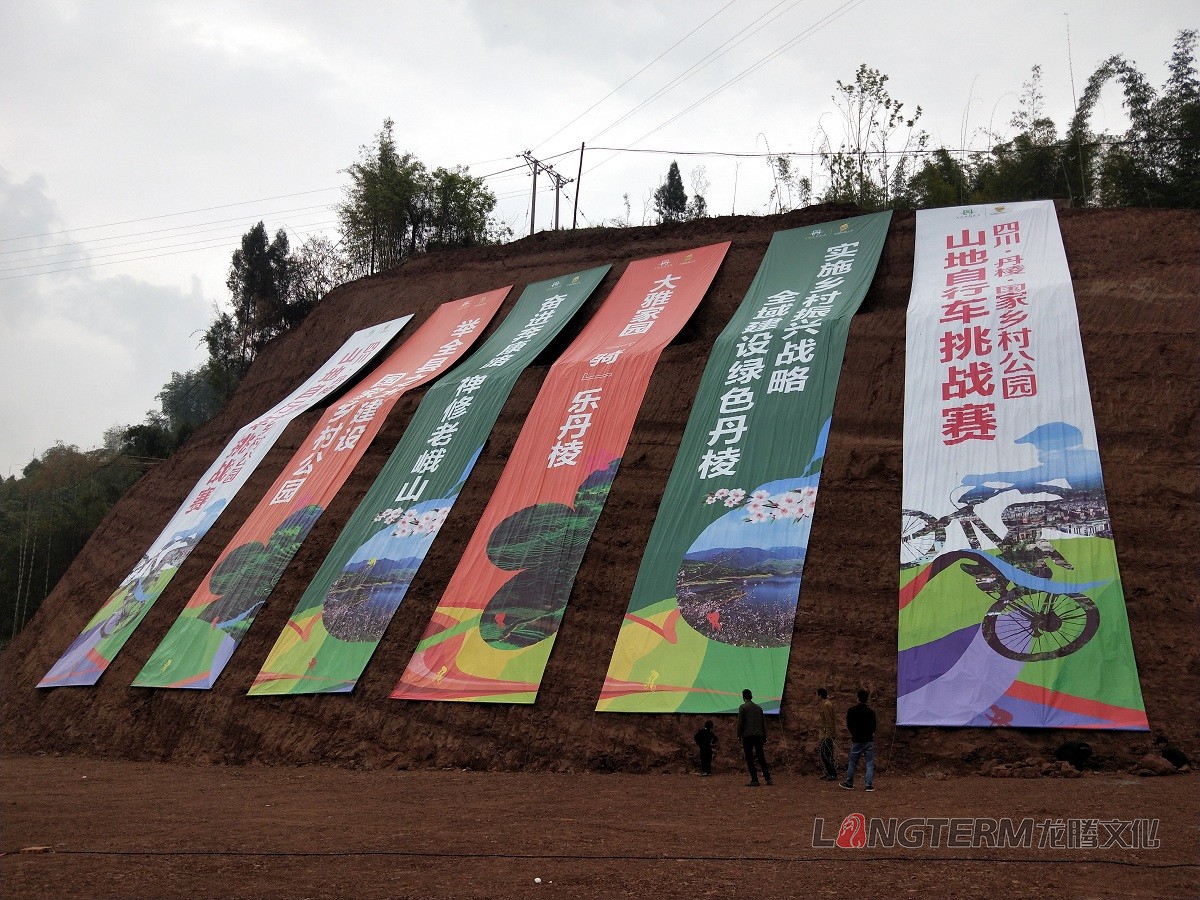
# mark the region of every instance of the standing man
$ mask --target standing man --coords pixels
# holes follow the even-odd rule
[[[874,759],[873,739],[877,724],[875,712],[866,704],[870,694],[865,690],[857,691],[858,704],[849,709],[846,716],[846,726],[851,736],[851,746],[846,779],[840,786],[845,789],[852,790],[857,762],[860,755],[865,757],[865,789],[869,792],[873,791]]]
[[[739,709],[738,715],[737,736],[743,745],[744,753],[751,780],[747,783],[747,787],[755,787],[760,785],[755,761],[762,770],[763,779],[768,786],[773,785],[764,750],[766,733],[764,710],[752,700],[752,693],[750,689],[744,689],[742,693],[744,702]]]
[[[713,730],[714,724],[712,720],[708,720],[700,730],[695,734],[694,739],[699,748],[701,776],[710,776],[714,751],[719,744],[719,739]]]
[[[836,780],[836,769],[834,761],[834,749],[836,722],[834,709],[832,703],[828,698],[828,692],[824,687],[816,689],[819,700],[819,749],[820,759],[823,769],[823,780],[830,781]]]

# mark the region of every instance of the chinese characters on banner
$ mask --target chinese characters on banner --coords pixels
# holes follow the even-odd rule
[[[383,425],[393,406],[405,392],[428,382],[449,369],[464,354],[494,316],[511,287],[444,304],[377,369],[361,381],[364,386],[326,412],[214,564],[133,683],[137,687],[210,688],[241,641],[318,518],[335,497]]]
[[[611,267],[607,265],[528,286],[511,312],[487,341],[454,371],[428,390],[404,435],[299,602],[249,691],[251,695],[349,692],[354,688],[470,473],[517,378],[550,343],[583,304]]]
[[[724,243],[632,263],[591,321],[550,370],[483,515],[414,654],[392,696],[401,699],[518,703],[533,703],[571,593],[574,580],[616,474],[636,416],[660,354],[694,312],[719,267],[730,244]]]
[[[406,316],[355,332],[315,374],[267,413],[240,429],[206,472],[130,574],[120,584],[37,686],[94,685],[182,564],[295,416],[309,409],[354,375],[412,319]]]
[[[889,212],[776,233],[746,297],[712,350],[620,630],[597,710],[633,712],[734,712],[740,706],[742,689],[749,687],[766,710],[778,711],[793,629],[800,583],[834,397],[851,320],[872,281],[890,220]]]
[[[939,339],[939,358],[943,366],[941,384],[943,441],[948,445],[971,440],[994,440],[996,425],[996,401],[1035,396],[1037,392],[1037,370],[1029,314],[1029,299],[1025,283],[1019,220],[994,222],[987,228],[965,227],[945,236],[944,283],[939,323],[946,326]],[[998,368],[992,367],[994,349]],[[1000,394],[993,398],[999,383]]]
[[[1107,508],[1071,280],[1052,202],[930,210],[918,212],[914,277],[908,314],[897,717],[898,724],[1143,729],[1147,728]]]

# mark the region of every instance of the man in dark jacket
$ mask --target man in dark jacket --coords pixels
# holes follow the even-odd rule
[[[865,788],[868,792],[873,791],[874,761],[874,749],[873,740],[877,724],[875,712],[866,704],[870,694],[865,690],[859,690],[857,696],[859,703],[849,709],[846,718],[846,725],[851,737],[851,745],[846,778],[841,787],[848,790],[853,790],[856,766],[860,755],[865,758]]]
[[[762,771],[764,781],[769,787],[772,783],[770,772],[766,761],[764,749],[766,732],[764,712],[760,706],[753,702],[751,689],[744,689],[742,693],[744,701],[738,713],[737,736],[743,745],[744,753],[751,779],[746,786],[760,786],[756,765],[756,760]]]

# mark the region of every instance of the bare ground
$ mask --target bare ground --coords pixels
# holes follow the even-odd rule
[[[186,766],[62,757],[8,757],[3,760],[4,831],[0,867],[6,897],[304,898],[510,897],[893,896],[1196,896],[1200,869],[1200,794],[1195,775],[1155,778],[1097,774],[1067,780],[880,775],[873,794],[845,792],[814,777],[780,776],[771,788],[747,789],[735,759],[719,755],[713,778],[684,775],[537,774],[460,771],[356,771],[332,768]],[[1158,849],[965,849],[937,848],[812,849],[814,819],[822,817],[827,836],[852,812],[884,818],[935,817],[1159,819]]]

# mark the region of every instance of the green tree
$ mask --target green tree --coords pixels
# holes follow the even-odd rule
[[[1072,197],[1074,189],[1069,167],[1078,164],[1067,151],[1071,141],[1060,142],[1054,121],[1043,115],[1042,73],[1040,65],[1034,65],[1028,82],[1024,82],[1018,107],[1009,122],[1018,132],[1011,140],[996,143],[988,155],[977,159],[974,175],[976,193],[987,202],[995,202]]]
[[[146,460],[167,458],[177,448],[171,430],[164,416],[151,411],[144,422],[127,427],[124,431],[119,446],[121,452],[133,458]]]
[[[767,159],[774,185],[769,195],[768,209],[778,213],[782,213],[801,206],[805,206],[811,201],[812,184],[809,178],[801,176],[787,156],[773,156],[768,153]]]
[[[0,480],[0,642],[12,636],[31,618],[107,512],[141,474],[143,466],[108,449],[82,452],[77,447],[58,443],[25,467],[20,477]]]
[[[919,105],[910,117],[905,115],[903,104],[891,97],[885,86],[890,77],[861,63],[852,83],[837,82],[837,90],[833,96],[841,122],[841,134],[836,140],[822,127],[820,154],[829,179],[829,184],[822,198],[825,202],[852,202],[864,209],[875,210],[891,207],[897,196],[901,196],[915,168],[916,154],[927,146],[928,134],[914,129],[923,112]]]
[[[494,195],[464,167],[438,168],[430,175],[424,164],[411,153],[398,153],[394,135],[394,121],[387,118],[373,145],[360,148],[360,159],[345,170],[351,180],[343,202],[338,207],[344,257],[352,274],[359,275],[392,269],[409,257],[430,247],[470,246],[501,241],[511,232],[490,217],[496,203]]]
[[[1161,91],[1156,91],[1142,72],[1119,54],[1108,58],[1089,78],[1072,125],[1069,143],[1083,144],[1090,137],[1100,145],[1090,158],[1083,158],[1084,170],[1093,173],[1092,199],[1105,206],[1200,207],[1200,86],[1195,63],[1196,29],[1179,31],[1168,66],[1169,76]],[[1130,119],[1130,128],[1116,141],[1089,133],[1089,121],[1103,87],[1113,79],[1122,86],[1124,107]]]
[[[904,195],[899,199],[900,205],[910,208],[924,208],[959,205],[980,202],[978,193],[974,187],[974,169],[969,160],[965,163],[957,159],[945,148],[940,148],[927,156],[905,186]]]
[[[183,429],[191,430],[212,418],[224,406],[224,399],[218,394],[206,365],[183,373],[174,372],[157,395],[162,413],[171,429],[177,432]]]
[[[356,274],[367,274],[393,268],[417,250],[424,227],[424,191],[427,175],[424,165],[411,154],[398,154],[393,133],[394,120],[387,118],[373,146],[360,148],[360,160],[345,169],[351,181],[338,213],[346,256]]]
[[[222,405],[230,398],[248,368],[252,358],[245,344],[239,338],[239,331],[232,314],[217,309],[212,324],[204,333],[203,340],[209,356],[205,365],[207,377]]]
[[[687,218],[688,206],[688,195],[683,183],[679,167],[676,161],[671,161],[665,180],[655,191],[653,195],[654,207],[660,222],[681,221]]]
[[[490,218],[496,204],[496,198],[485,186],[483,180],[472,176],[462,166],[451,169],[439,168],[434,170],[427,189],[428,215],[428,233],[425,239],[425,247],[477,246],[488,243],[496,243],[511,234],[511,230]]]
[[[348,267],[334,242],[324,235],[311,235],[293,252],[292,265],[292,306],[307,315],[329,291],[348,280],[350,276]]]
[[[240,247],[234,251],[226,283],[233,301],[233,317],[243,357],[250,359],[269,340],[296,324],[303,318],[300,310],[293,308],[291,287],[292,277],[292,264],[286,232],[281,228],[270,241],[262,221],[242,236]]]
[[[690,181],[693,193],[691,198],[688,202],[685,217],[689,220],[703,218],[708,215],[708,204],[705,196],[708,190],[710,183],[706,176],[706,166],[700,165],[693,169],[690,175]]]

